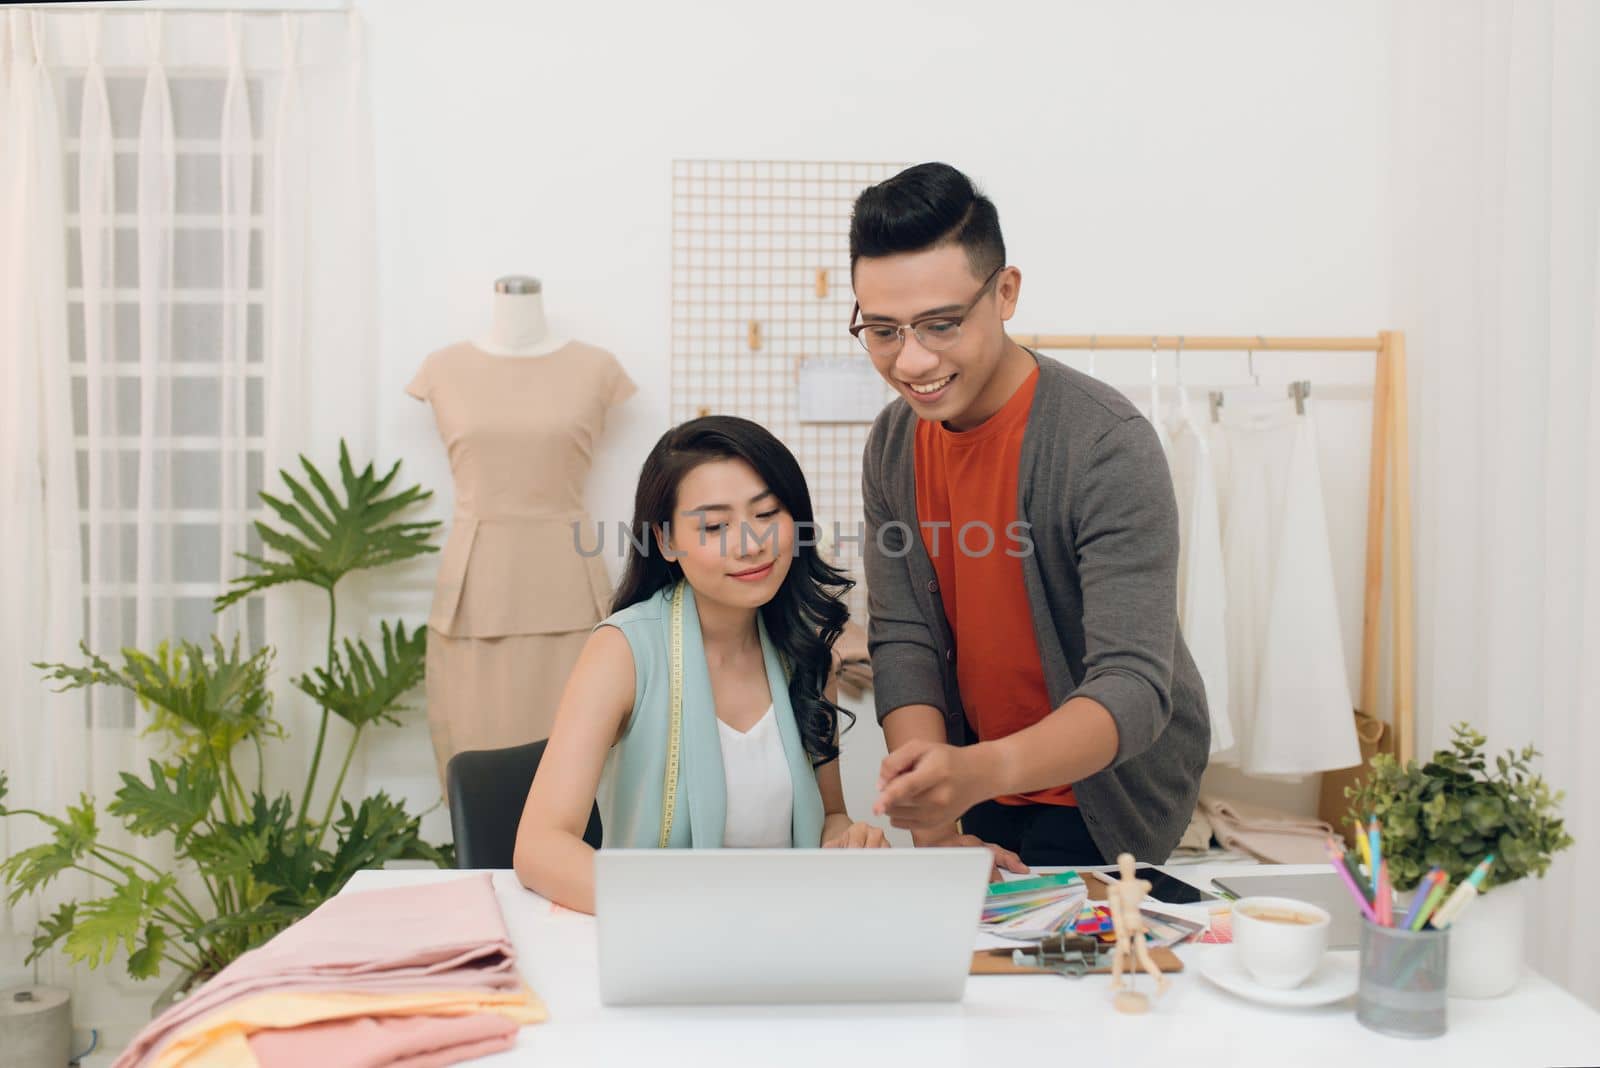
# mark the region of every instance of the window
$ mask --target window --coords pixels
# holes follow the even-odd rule
[[[82,71],[68,71],[60,88],[72,401],[84,563],[86,639],[97,653],[108,657],[129,644],[150,652],[166,638],[203,642],[214,632],[258,648],[263,639],[263,612],[259,597],[214,616],[211,601],[246,565],[234,552],[261,553],[254,527],[263,475],[265,404],[263,243],[264,153],[259,137],[251,146],[249,219],[231,221],[224,209],[222,120],[228,80],[221,74],[172,74],[168,79],[173,135],[170,302],[141,274],[153,265],[140,248],[141,115],[146,89],[146,73],[107,71],[111,150],[111,217],[99,227],[80,202],[85,161],[104,158],[82,139],[84,80]],[[246,265],[242,279],[230,286],[225,263],[230,228],[248,244],[236,261]],[[262,130],[262,79],[246,79],[252,130]],[[143,233],[162,241],[164,220],[152,212],[144,221]],[[84,247],[86,229],[101,236],[101,265]],[[230,359],[224,335],[231,330],[242,350]],[[145,144],[144,167],[162,157]]]

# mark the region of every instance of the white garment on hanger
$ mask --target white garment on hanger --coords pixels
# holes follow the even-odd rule
[[[1161,402],[1159,377],[1153,366],[1148,403],[1142,410],[1155,431],[1164,456],[1168,459],[1169,467],[1172,461],[1172,440],[1166,421],[1163,417]],[[1179,418],[1175,414],[1174,421]]]
[[[1152,374],[1148,414],[1169,467],[1178,504],[1180,541],[1177,587],[1180,631],[1203,680],[1211,726],[1210,752],[1214,757],[1232,750],[1236,740],[1230,719],[1225,614],[1226,596],[1215,482],[1203,432],[1193,417],[1178,362],[1177,407],[1169,422],[1161,416],[1159,376]]]
[[[1309,401],[1304,416],[1280,400],[1267,405],[1235,404],[1232,397],[1223,410],[1231,480],[1224,547],[1227,586],[1227,621],[1230,706],[1242,769],[1248,774],[1297,777],[1314,772],[1352,766],[1360,761],[1339,621],[1315,436]]]
[[[729,848],[789,848],[793,843],[793,785],[774,711],[770,706],[761,719],[746,732],[740,732],[718,718],[718,726],[726,784],[726,810],[722,846]]]
[[[1233,750],[1236,742],[1231,720],[1226,619],[1226,584],[1215,479],[1209,449],[1201,430],[1189,420],[1181,398],[1180,413],[1171,427],[1169,457],[1179,511],[1180,551],[1178,574],[1178,598],[1180,629],[1204,681],[1211,725],[1210,753],[1214,756]]]

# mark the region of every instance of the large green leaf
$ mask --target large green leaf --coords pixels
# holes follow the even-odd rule
[[[199,942],[240,935],[251,936],[244,940],[244,948],[252,948],[305,915],[308,910],[303,907],[264,903],[211,919],[193,931],[195,940]]]
[[[145,838],[170,832],[177,847],[182,848],[194,826],[206,817],[218,789],[217,776],[208,764],[184,763],[170,770],[152,759],[149,763],[150,779],[148,783],[127,771],[120,774],[123,784],[108,807],[109,812],[119,817],[130,831]]]
[[[168,938],[166,930],[158,924],[147,924],[145,928],[145,941],[143,946],[130,954],[127,964],[127,969],[130,976],[136,979],[154,978],[159,973],[162,957]]]
[[[345,639],[343,656],[335,650],[328,668],[319,668],[295,680],[295,684],[319,704],[357,728],[381,721],[399,723],[396,714],[404,709],[400,699],[424,680],[427,630],[420,626],[408,636],[403,622],[397,622],[392,630],[386,622],[382,626],[381,649],[384,661],[380,664],[364,640],[355,642]]]
[[[253,866],[251,873],[253,879],[269,892],[267,899],[272,904],[309,909],[322,899],[316,890],[317,875],[326,865],[328,854],[301,835],[290,832],[273,841],[261,861]]]
[[[194,862],[206,876],[216,880],[233,881],[249,877],[255,866],[263,861],[268,850],[267,835],[249,829],[244,825],[220,823],[216,829],[191,835],[184,846],[183,854]]]
[[[381,791],[362,800],[355,810],[347,803],[341,803],[341,815],[334,825],[338,846],[325,870],[318,875],[318,887],[324,897],[335,895],[355,872],[369,868],[381,868],[387,861],[399,859],[429,859],[438,862],[437,854],[420,838],[420,819],[408,813],[402,804]]]
[[[232,880],[252,878],[258,866],[264,864],[270,855],[305,837],[293,830],[294,815],[292,803],[288,796],[281,794],[270,801],[259,791],[254,794],[245,819],[238,821],[214,820],[210,830],[192,835],[184,852],[207,874],[214,878]]]
[[[247,657],[242,654],[237,636],[229,649],[212,636],[210,657],[201,646],[185,641],[174,647],[163,642],[155,657],[134,649],[122,650],[123,667],[117,669],[83,645],[79,646],[90,662],[87,667],[39,663],[49,679],[62,682],[61,691],[96,685],[108,685],[132,691],[153,715],[152,729],[173,735],[179,740],[181,756],[208,750],[221,758],[237,743],[253,735],[273,734],[279,729],[271,717],[271,697],[265,684],[274,653],[269,646]]]
[[[50,842],[19,850],[0,863],[0,878],[11,887],[7,902],[14,905],[34,891],[44,889],[60,873],[71,868],[75,857],[57,843]]]
[[[170,873],[149,881],[132,874],[124,876],[125,880],[107,897],[80,903],[76,923],[65,939],[65,949],[70,957],[96,968],[113,956],[119,943],[131,954],[136,952],[136,942],[140,929],[147,924],[155,910],[165,905],[174,880]]]
[[[32,948],[23,963],[31,964],[68,935],[75,923],[77,906],[75,902],[68,902],[59,906],[51,916],[39,922],[37,932],[32,940]]]
[[[343,495],[336,493],[318,469],[302,454],[300,461],[308,488],[285,470],[279,473],[289,490],[290,501],[262,492],[260,497],[290,529],[285,532],[258,521],[255,525],[264,545],[281,555],[281,560],[238,554],[258,570],[232,580],[230,591],[214,599],[218,611],[252,594],[281,583],[302,581],[330,590],[350,571],[379,567],[438,550],[428,542],[440,524],[436,521],[392,522],[398,513],[432,496],[418,485],[389,493],[400,466],[398,462],[380,478],[370,462],[359,474],[354,470],[346,443],[341,440],[339,467]]]
[[[269,802],[259,791],[253,798],[250,823],[232,825],[239,838],[252,840],[252,858],[248,875],[266,900],[274,904],[295,907],[318,901],[314,887],[315,874],[328,863],[328,852],[314,845],[311,834],[295,820],[293,804],[286,795],[280,795]]]
[[[72,867],[90,854],[97,842],[98,833],[93,802],[87,795],[82,795],[78,805],[68,807],[66,819],[47,816],[40,817],[53,831],[52,841],[18,851],[0,863],[0,879],[12,887],[8,900],[13,905],[30,893],[45,888],[56,876]]]

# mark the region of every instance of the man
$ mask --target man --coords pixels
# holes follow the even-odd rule
[[[890,752],[882,764],[876,808],[921,845],[989,845],[1001,866],[1100,864],[1127,851],[1146,861],[1164,862],[1181,837],[1194,807],[1209,748],[1209,724],[1201,678],[1177,628],[1178,514],[1170,474],[1154,429],[1118,390],[1013,343],[1004,329],[1018,302],[1022,274],[1007,264],[996,208],[949,165],[924,163],[862,192],[854,207],[850,236],[852,280],[859,307],[850,327],[899,397],[878,416],[865,447],[863,474],[870,647],[877,709]]]

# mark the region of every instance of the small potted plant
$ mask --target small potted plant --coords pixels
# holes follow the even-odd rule
[[[1454,888],[1490,853],[1495,858],[1480,892],[1486,895],[1467,909],[1452,926],[1449,967],[1451,996],[1498,997],[1516,985],[1524,960],[1524,930],[1527,907],[1527,877],[1545,875],[1556,853],[1574,844],[1558,813],[1563,796],[1530,769],[1537,752],[1532,746],[1496,757],[1492,771],[1484,751],[1485,737],[1464,723],[1454,726],[1452,746],[1438,751],[1422,766],[1411,760],[1403,767],[1388,753],[1373,757],[1371,774],[1345,794],[1351,802],[1347,820],[1378,819],[1392,884],[1399,891],[1412,891],[1431,868],[1441,868]]]

